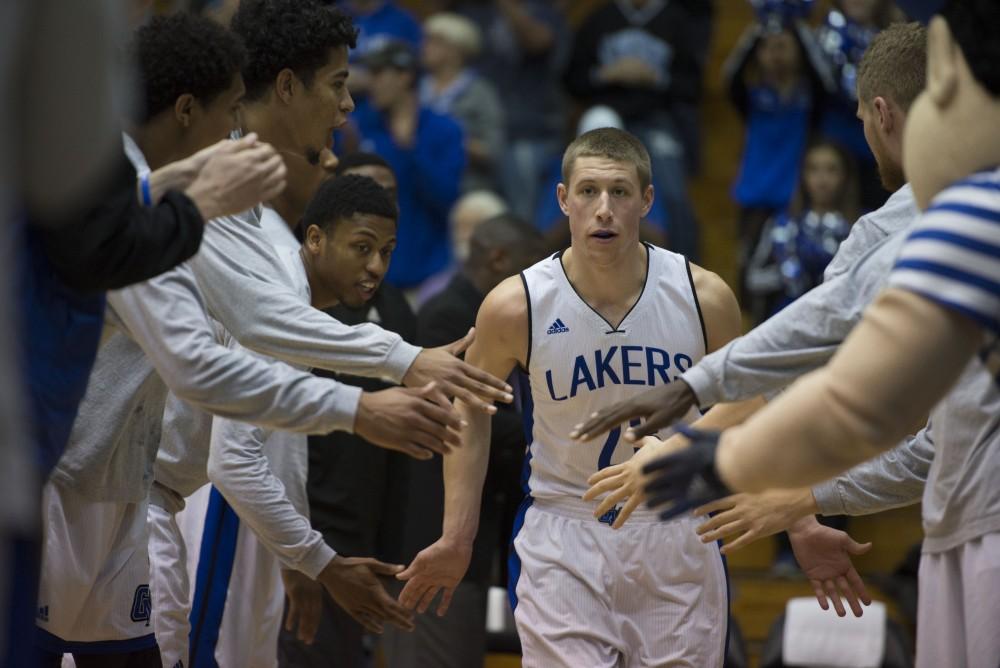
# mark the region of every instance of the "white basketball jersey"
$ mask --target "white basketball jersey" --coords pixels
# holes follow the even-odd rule
[[[703,357],[706,351],[705,330],[688,263],[685,257],[648,244],[647,278],[639,298],[617,328],[592,309],[576,291],[565,273],[560,252],[534,265],[521,273],[528,299],[530,339],[527,366],[530,395],[525,401],[525,415],[530,432],[526,466],[528,495],[540,499],[579,498],[588,488],[586,481],[596,471],[628,460],[635,451],[628,443],[618,444],[623,430],[619,428],[586,442],[571,441],[568,436],[575,426],[596,411],[646,391],[652,386],[678,381],[680,375]],[[699,413],[693,408],[687,419],[695,419]]]

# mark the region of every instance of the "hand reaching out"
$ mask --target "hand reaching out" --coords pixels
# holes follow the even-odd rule
[[[288,610],[285,622],[285,630],[290,632],[297,631],[296,636],[298,640],[306,644],[313,644],[320,623],[322,612],[322,598],[324,594],[322,585],[300,572],[291,570],[282,569],[281,575],[288,601]]]
[[[823,610],[829,610],[828,598],[832,602],[838,616],[845,616],[846,612],[843,606],[842,597],[847,599],[849,606],[856,617],[862,616],[863,612],[861,604],[870,605],[871,599],[860,576],[853,565],[850,557],[867,553],[872,548],[872,543],[858,544],[845,532],[821,525],[811,516],[799,522],[788,532],[794,554],[803,572],[810,581],[818,601]]]

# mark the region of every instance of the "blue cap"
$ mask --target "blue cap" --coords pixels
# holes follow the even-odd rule
[[[946,0],[896,0],[896,5],[912,19],[922,23],[927,24],[933,16],[941,11],[946,3]]]

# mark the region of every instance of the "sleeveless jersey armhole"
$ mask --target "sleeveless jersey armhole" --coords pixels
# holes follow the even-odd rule
[[[526,277],[524,271],[519,273],[524,290],[527,308],[528,339],[525,360],[522,369],[525,373],[529,373],[531,356],[533,341],[533,323],[531,303],[530,293]]]
[[[693,277],[689,260],[684,258],[686,268],[696,309],[701,327],[705,355],[709,354],[707,338],[707,332],[702,310]]]

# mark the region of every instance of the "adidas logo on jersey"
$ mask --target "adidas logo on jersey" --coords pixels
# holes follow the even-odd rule
[[[569,328],[565,325],[561,319],[557,318],[549,327],[546,333],[549,335],[569,332]]]

